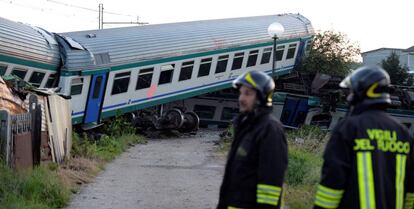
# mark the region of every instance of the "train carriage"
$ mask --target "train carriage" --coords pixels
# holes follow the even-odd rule
[[[38,75],[36,86],[47,87],[53,85],[54,78],[59,79],[54,83],[61,88],[61,93],[71,97],[73,124],[98,124],[101,120],[121,113],[132,112],[145,108],[184,99],[230,87],[231,81],[243,72],[251,70],[259,70],[270,74],[272,70],[272,40],[267,33],[267,27],[274,22],[280,22],[286,30],[278,41],[276,52],[276,75],[288,74],[302,58],[314,32],[309,20],[299,14],[276,15],[200,21],[97,30],[53,34],[41,29],[2,19],[0,25],[0,36],[11,42],[7,45],[1,45],[0,56],[0,66],[7,66],[3,75],[14,74],[35,85],[33,75],[20,76],[18,69],[25,69],[29,75],[35,72],[46,73],[43,77]],[[14,45],[21,45],[17,53],[12,53]],[[43,51],[33,60],[33,51]],[[15,30],[8,31],[10,27]],[[32,43],[36,43],[34,49]]]

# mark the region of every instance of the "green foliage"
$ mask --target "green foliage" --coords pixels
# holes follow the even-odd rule
[[[0,206],[3,208],[17,209],[24,208],[33,209],[56,208],[62,208],[68,204],[70,197],[70,192],[59,179],[56,172],[48,170],[49,169],[43,166],[37,167],[32,170],[25,170],[22,172],[14,171],[1,165],[0,170]]]
[[[124,134],[133,134],[135,133],[135,129],[130,122],[125,119],[125,117],[119,114],[117,114],[111,121],[107,121],[104,126],[103,132],[108,135],[111,136],[115,137],[120,136]]]
[[[394,52],[392,52],[386,59],[382,60],[382,66],[388,73],[390,75],[391,83],[395,85],[400,85],[409,86],[413,85],[413,78],[408,72],[408,67],[406,66],[402,66],[400,65],[399,56]]]
[[[350,66],[356,63],[356,57],[360,55],[360,50],[358,46],[350,41],[345,34],[339,32],[329,31],[318,33],[313,37],[312,46],[307,57],[302,64],[301,69],[306,72],[315,73],[321,73],[338,76],[344,76],[348,74]]]

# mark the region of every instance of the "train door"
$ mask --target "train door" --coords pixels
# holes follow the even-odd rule
[[[102,107],[105,89],[106,84],[107,74],[106,72],[103,73],[91,75],[91,82],[89,90],[86,108],[85,118],[84,122],[85,124],[89,123],[98,122],[99,120]]]
[[[308,100],[307,98],[299,97],[287,96],[284,105],[280,121],[286,126],[293,127],[297,127],[305,122],[306,116],[308,112]]]

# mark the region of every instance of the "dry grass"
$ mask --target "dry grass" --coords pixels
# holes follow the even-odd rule
[[[63,164],[58,168],[58,174],[62,180],[65,185],[71,188],[72,192],[76,192],[80,187],[81,185],[93,182],[95,178],[101,170],[103,163],[95,159],[90,159],[81,157],[77,157],[71,159]]]

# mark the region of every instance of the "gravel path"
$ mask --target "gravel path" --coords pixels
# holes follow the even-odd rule
[[[96,179],[95,183],[84,186],[79,194],[75,195],[68,209],[125,209],[129,208],[150,209],[210,209],[216,206],[225,163],[224,157],[216,155],[214,142],[218,140],[219,131],[201,130],[197,135],[171,139],[150,139],[147,144],[134,146],[111,163],[106,168]]]

